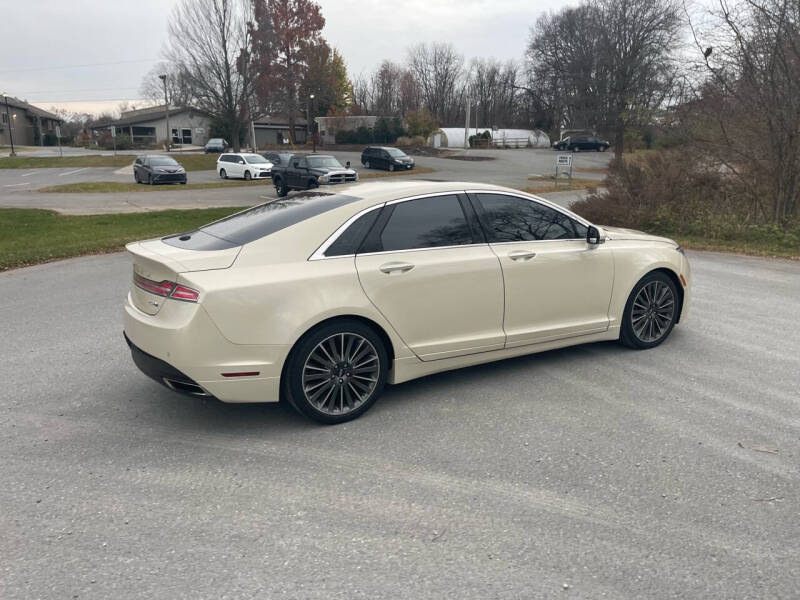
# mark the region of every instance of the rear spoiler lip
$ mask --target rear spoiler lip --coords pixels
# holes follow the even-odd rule
[[[187,257],[194,253],[194,259],[207,259],[216,260],[217,262],[209,266],[202,265],[202,260],[198,260],[201,264],[199,268],[195,265],[180,261],[179,259],[157,251],[151,244],[160,243],[167,250],[177,253],[180,250],[166,244],[159,238],[145,240],[129,243],[125,247],[130,254],[161,263],[176,273],[184,273],[226,269],[232,267],[244,246],[237,246],[228,250],[218,251],[185,250]],[[214,253],[227,253],[224,257]],[[148,244],[147,248],[144,244]]]

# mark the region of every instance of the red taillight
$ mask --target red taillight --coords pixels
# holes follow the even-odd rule
[[[199,294],[196,290],[180,285],[176,285],[175,289],[172,292],[170,297],[186,301],[195,302],[198,300]]]
[[[169,297],[184,301],[193,302],[197,302],[199,297],[199,292],[193,289],[166,280],[158,282],[148,279],[134,272],[134,284],[138,287],[156,295],[164,297]]]

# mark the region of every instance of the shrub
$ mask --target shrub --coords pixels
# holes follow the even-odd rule
[[[657,151],[635,160],[614,160],[610,165],[605,192],[592,194],[585,199],[574,204],[570,208],[590,221],[605,225],[629,227],[677,237],[681,236],[726,242],[738,248],[763,247],[796,251],[800,243],[800,220],[789,221],[780,226],[768,222],[759,207],[753,202],[752,193],[733,174],[707,159],[706,154],[685,146],[678,150]]]
[[[418,111],[411,111],[406,115],[406,119],[408,126],[408,136],[420,136],[426,139],[438,128],[438,124],[435,118],[427,111],[423,109]]]
[[[123,150],[132,149],[134,146],[130,137],[126,134],[118,134],[115,139],[112,137],[110,132],[106,130],[100,136],[98,140],[98,144],[102,149],[111,150],[115,148],[118,150]]]

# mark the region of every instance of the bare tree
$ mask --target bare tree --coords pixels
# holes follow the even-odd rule
[[[247,24],[250,16],[250,5],[244,0],[181,0],[174,10],[169,22],[169,39],[165,52],[165,57],[181,77],[181,86],[185,86],[187,93],[184,100],[216,118],[227,131],[235,151],[240,150],[240,134],[244,129],[245,122],[250,118],[253,87],[251,74],[252,66],[249,51],[249,36]],[[144,84],[152,89],[152,82]]]
[[[411,48],[408,53],[408,65],[419,85],[423,105],[441,123],[447,124],[452,123],[456,120],[460,105],[461,91],[459,85],[464,73],[464,58],[456,52],[452,45],[444,43],[435,43],[427,44],[423,43]]]
[[[747,192],[760,219],[781,224],[796,218],[800,212],[800,0],[719,0],[718,7],[709,13],[710,21],[706,30],[693,27],[698,59],[709,76],[698,90],[697,100],[693,103],[696,141],[709,156],[735,177]]]
[[[187,106],[191,104],[192,98],[192,91],[189,78],[176,66],[167,62],[161,62],[153,67],[145,76],[140,87],[140,92],[142,96],[158,104],[164,102],[164,92],[163,83],[159,76],[166,74],[167,93],[170,104],[176,106]]]

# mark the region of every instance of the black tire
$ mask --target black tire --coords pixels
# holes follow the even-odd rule
[[[605,152],[607,150],[607,146],[601,146],[598,150],[601,152]]]
[[[186,182],[188,181],[184,180],[180,182],[181,184],[185,185],[188,183]]]
[[[221,179],[227,179],[227,175],[225,169],[220,169],[219,174]]]
[[[286,399],[299,413],[323,424],[336,424],[352,420],[362,415],[377,401],[386,383],[389,365],[387,351],[378,334],[369,326],[360,321],[352,319],[339,319],[311,330],[299,340],[289,355],[282,383],[282,391]],[[370,380],[370,384],[359,384],[365,386],[363,391],[364,399],[345,410],[345,397],[342,389],[352,381],[341,374],[352,366],[331,365],[331,372],[338,368],[339,375],[331,374],[331,383],[327,381],[328,374],[320,375],[317,381],[332,393],[338,393],[341,398],[341,411],[336,410],[337,398],[326,396],[321,402],[334,402],[328,410],[322,410],[309,399],[309,391],[304,390],[304,370],[318,346],[323,342],[336,344],[337,335],[359,337],[370,344],[366,347],[360,346],[362,352],[373,353],[377,361],[377,373],[374,381]],[[356,391],[356,386],[348,388]],[[331,357],[338,360],[339,355]]]
[[[274,179],[274,183],[277,195],[280,197],[286,197],[288,194],[288,187],[281,177]]]
[[[149,173],[145,182],[148,185],[153,185],[152,177]]]
[[[655,347],[662,343],[670,334],[680,313],[680,299],[676,285],[668,275],[660,271],[653,271],[642,278],[633,288],[626,303],[621,323],[620,342],[627,347],[635,349],[646,349]],[[671,311],[668,324],[663,324],[667,310],[663,308],[657,309],[653,307],[658,303],[648,303],[640,294],[644,288],[662,290],[667,290],[667,294],[671,299]],[[664,327],[655,338],[647,335],[648,330],[647,321],[653,313],[657,328]],[[645,321],[644,328],[641,334],[637,333],[634,320]]]
[[[572,152],[575,153],[580,151],[579,147],[575,146],[574,145],[571,149]]]
[[[389,164],[388,169],[388,171],[392,172],[396,169],[395,168],[393,164]]]
[[[370,169],[371,168],[369,159],[363,163],[366,169]]]
[[[136,185],[141,183],[139,177],[138,172],[136,171],[134,171],[134,177]]]
[[[250,181],[252,177],[249,171],[250,170],[246,170],[244,174],[244,178],[246,181]]]
[[[320,187],[315,179],[311,179],[308,181],[308,185],[307,189],[314,189],[318,187]]]

